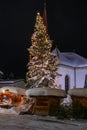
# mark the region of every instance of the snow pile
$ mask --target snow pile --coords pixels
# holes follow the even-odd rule
[[[62,99],[60,105],[65,106],[70,106],[72,104],[72,100],[70,95],[67,95],[67,97]]]

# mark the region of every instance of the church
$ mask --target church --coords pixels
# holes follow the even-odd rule
[[[76,88],[87,88],[87,59],[74,52],[60,52],[58,48],[55,48],[52,52],[55,54],[59,62],[58,68],[58,72],[61,76],[56,77],[55,81],[58,87],[59,86],[62,90],[63,88],[66,92],[67,93],[69,89]],[[45,2],[44,7],[43,20],[45,27],[46,25],[47,31],[48,32],[47,18],[46,11],[46,4]]]
[[[58,69],[58,73],[62,75],[57,77],[56,77],[55,81],[58,86],[63,89],[64,89],[67,93],[69,89],[76,88],[83,88],[87,87],[87,59],[79,55],[74,52],[60,52],[58,48],[55,48],[53,51],[53,52],[56,56],[59,62]]]

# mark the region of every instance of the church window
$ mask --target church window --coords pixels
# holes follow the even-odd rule
[[[84,88],[87,88],[87,75],[86,73],[85,78]]]
[[[69,87],[69,76],[67,74],[65,77],[65,89],[66,93],[68,93]]]

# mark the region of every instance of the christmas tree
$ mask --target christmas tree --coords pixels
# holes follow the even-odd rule
[[[28,47],[29,57],[29,61],[27,65],[28,71],[26,74],[26,80],[29,88],[34,88],[38,87],[43,88],[43,87],[54,88],[58,88],[58,87],[55,83],[55,77],[59,75],[57,72],[58,66],[58,60],[57,60],[55,55],[51,52],[52,48],[52,42],[49,37],[47,33],[47,31],[46,27],[43,22],[43,18],[40,15],[40,13],[37,13],[35,26],[34,31],[33,35],[32,33],[31,42],[32,44],[29,49]]]

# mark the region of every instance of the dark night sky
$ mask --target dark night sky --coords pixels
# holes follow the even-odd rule
[[[42,15],[43,10],[44,0],[2,0],[4,1],[0,1],[0,70],[7,73],[13,72],[15,76],[20,77],[24,77],[27,71],[27,67],[26,66],[28,62],[28,54],[27,49],[31,44],[27,41],[30,41],[31,36],[33,32],[36,16],[37,11],[40,11]],[[52,41],[53,39],[53,46],[57,45],[57,46],[61,52],[66,51],[74,51],[79,54],[87,58],[87,46],[86,48],[87,40],[87,4],[86,0],[47,0],[47,14],[48,26],[49,34]]]

